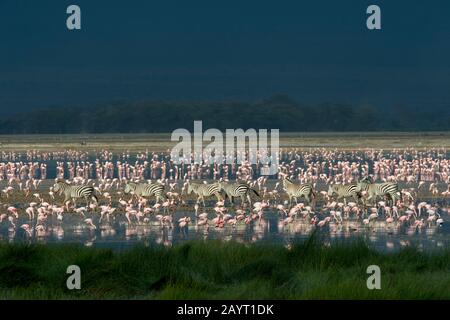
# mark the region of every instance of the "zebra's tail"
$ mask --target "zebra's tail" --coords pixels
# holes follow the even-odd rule
[[[311,205],[314,207],[316,207],[317,194],[315,190],[312,187],[311,192],[312,197],[311,201]]]
[[[98,197],[93,193],[92,193],[91,197],[94,201],[95,200],[96,203],[98,203]]]
[[[249,189],[252,190],[255,195],[259,198],[261,198],[260,195],[255,189],[251,188]]]

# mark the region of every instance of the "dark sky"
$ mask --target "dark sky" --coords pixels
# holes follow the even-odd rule
[[[246,0],[170,1],[42,0],[0,0],[0,107],[2,111],[57,105],[95,105],[114,101],[171,100],[259,100],[277,93],[285,93],[304,103],[330,102],[373,105],[387,108],[397,105],[406,105],[418,108],[450,108],[450,1],[376,0],[254,1]],[[82,31],[69,31],[66,27],[66,7],[77,3],[82,9]],[[366,27],[366,7],[371,4],[380,5],[382,12],[382,31],[369,31]]]

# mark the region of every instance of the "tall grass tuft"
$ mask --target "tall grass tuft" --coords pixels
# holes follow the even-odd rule
[[[207,241],[193,241],[170,248],[154,245],[149,247],[139,246],[124,252],[115,252],[108,249],[88,248],[74,245],[0,244],[0,299],[450,299],[450,250],[442,250],[425,253],[411,247],[392,253],[383,253],[375,250],[362,240],[349,243],[337,243],[327,247],[315,233],[305,241],[293,244],[290,248],[267,244],[244,245],[233,242]],[[81,290],[68,290],[66,286],[67,277],[66,270],[69,265],[78,265],[81,269]],[[381,268],[381,290],[367,290],[367,266],[374,264]]]

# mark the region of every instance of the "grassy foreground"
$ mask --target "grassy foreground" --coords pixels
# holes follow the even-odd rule
[[[193,242],[167,249],[163,247],[139,247],[120,253],[103,249],[61,245],[0,245],[0,299],[450,299],[450,250],[431,253],[422,253],[413,248],[390,254],[374,251],[361,242],[323,247],[313,237],[308,241],[297,244],[290,249],[273,245],[259,245],[247,246],[235,243],[207,242]],[[66,268],[73,263],[81,268],[81,290],[70,291],[66,287]],[[381,290],[368,290],[366,286],[366,267],[374,264],[381,267]]]

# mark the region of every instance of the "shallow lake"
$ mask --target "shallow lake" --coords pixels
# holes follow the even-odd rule
[[[278,245],[287,246],[296,241],[302,241],[308,238],[313,231],[317,229],[317,234],[322,242],[327,245],[335,243],[353,241],[361,238],[377,249],[385,251],[395,250],[408,246],[416,246],[421,249],[428,250],[450,246],[450,223],[445,222],[440,226],[426,224],[421,228],[411,227],[408,223],[400,225],[397,221],[389,225],[381,218],[365,226],[362,221],[351,218],[340,223],[333,221],[323,227],[313,226],[308,219],[299,218],[288,224],[283,223],[283,217],[274,210],[266,210],[261,220],[256,219],[247,224],[241,220],[234,226],[226,225],[222,228],[218,228],[212,223],[208,226],[196,226],[195,215],[191,212],[175,212],[173,225],[161,227],[158,221],[152,219],[147,223],[127,222],[125,218],[119,217],[112,221],[99,223],[97,215],[92,217],[97,228],[90,227],[84,222],[84,218],[77,216],[66,216],[62,222],[52,219],[47,222],[44,230],[33,230],[30,236],[18,227],[15,232],[4,226],[0,230],[0,242],[75,243],[87,246],[106,247],[118,250],[127,249],[137,244],[143,245],[158,244],[169,246],[178,244],[191,240],[206,240],[235,241],[246,244],[259,243],[269,243]],[[187,215],[193,220],[185,227],[179,228],[178,219]],[[19,220],[18,225],[29,222],[23,220]],[[216,215],[210,213],[211,219]]]

